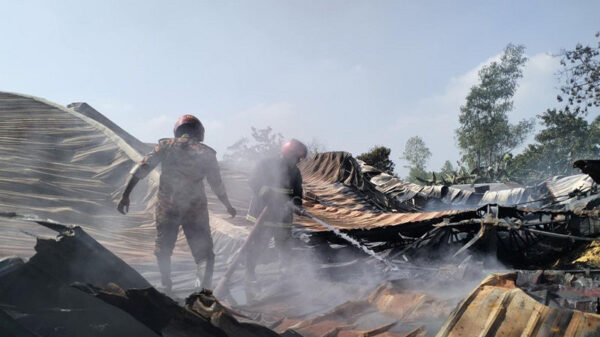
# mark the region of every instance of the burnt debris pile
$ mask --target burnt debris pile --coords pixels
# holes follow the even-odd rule
[[[547,268],[558,263],[569,264],[568,255],[574,258],[592,243],[600,230],[597,206],[600,200],[596,184],[588,174],[551,178],[536,186],[505,189],[481,192],[482,186],[475,191],[468,186],[423,186],[407,183],[356,160],[346,152],[318,154],[301,167],[306,180],[306,209],[320,219],[400,264],[439,263],[459,263],[469,256],[482,261],[490,257],[515,268]],[[312,243],[321,247],[336,244],[336,248],[324,254],[330,258],[340,246],[351,247],[345,241],[310,218],[302,218],[297,221],[299,230],[305,232]]]
[[[585,160],[574,163],[584,174],[554,177],[534,186],[496,184],[423,186],[405,182],[359,161],[346,152],[319,153],[299,163],[304,182],[304,216],[294,216],[292,253],[284,263],[278,263],[272,243],[263,250],[257,269],[258,279],[250,281],[244,276],[244,262],[229,274],[225,296],[216,298],[211,290],[194,290],[195,267],[180,232],[173,258],[173,293],[170,297],[153,287],[160,280],[152,250],[155,233],[152,212],[159,177],[153,172],[132,195],[132,208],[127,218],[118,214],[114,208],[129,171],[151,146],[140,142],[85,103],[75,103],[66,108],[40,99],[18,94],[0,93],[0,162],[0,335],[13,336],[413,336],[585,336],[598,334],[600,286],[599,197],[596,179],[600,178],[598,160]],[[216,196],[208,194],[215,256],[215,285],[224,276],[252,229],[242,216],[229,221]],[[236,210],[245,211],[250,201],[246,170],[221,162],[224,183]],[[64,225],[43,218],[80,226]],[[28,219],[16,214],[31,214]]]
[[[588,301],[574,301],[575,295],[567,293],[584,293],[581,287],[569,288],[561,284],[557,279],[590,279],[583,277],[576,278],[569,274],[557,273],[549,276],[542,272],[534,275],[523,275],[519,273],[498,274],[490,275],[457,306],[436,335],[440,337],[461,335],[468,336],[590,336],[596,335],[600,330],[600,314],[586,312],[590,307]],[[568,302],[578,307],[576,311],[557,304]],[[562,289],[563,295],[548,290],[553,289]]]
[[[80,227],[37,221],[41,225],[59,232],[58,238],[37,238],[36,254],[26,262],[18,257],[6,257],[0,261],[0,302],[2,306],[2,335],[11,336],[216,336],[281,336],[269,329],[257,324],[239,322],[228,309],[219,303],[208,290],[191,294],[182,305],[153,288],[140,274],[92,238]]]

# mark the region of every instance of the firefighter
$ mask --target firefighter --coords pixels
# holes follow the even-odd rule
[[[251,283],[256,281],[255,270],[261,251],[265,249],[272,237],[278,252],[280,264],[283,268],[289,261],[291,248],[293,211],[289,205],[290,201],[298,207],[302,207],[302,177],[297,165],[300,161],[307,156],[307,149],[305,145],[296,139],[291,139],[282,145],[280,157],[268,158],[260,162],[255,169],[249,180],[249,184],[253,193],[253,197],[248,212],[247,219],[251,222],[256,223],[257,218],[264,208],[268,206],[262,226],[258,228],[255,241],[251,243],[247,256],[246,265],[246,280]]]
[[[198,266],[196,283],[196,287],[211,288],[214,263],[213,243],[210,230],[206,196],[203,181],[205,177],[213,191],[226,208],[231,217],[235,217],[236,211],[229,201],[221,177],[215,151],[204,143],[204,127],[194,115],[184,115],[178,119],[174,127],[174,138],[161,139],[150,154],[145,156],[142,161],[131,170],[131,175],[117,208],[123,215],[129,211],[130,193],[138,182],[149,174],[158,164],[162,163],[155,215],[157,234],[155,245],[155,253],[161,275],[162,285],[167,293],[172,291],[171,270],[171,257],[177,238],[179,227],[182,227],[194,259]],[[201,270],[200,263],[206,262],[202,281],[200,281]]]

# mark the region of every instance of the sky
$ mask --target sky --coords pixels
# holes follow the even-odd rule
[[[400,159],[407,139],[419,134],[433,153],[428,169],[439,169],[446,160],[457,161],[460,156],[454,137],[459,111],[470,88],[477,83],[477,70],[499,56],[508,43],[525,45],[528,58],[509,118],[512,122],[535,116],[556,104],[559,83],[554,74],[561,68],[555,55],[563,49],[594,40],[594,33],[600,30],[600,1],[203,1],[0,1],[0,90],[34,95],[64,105],[74,102],[86,102],[141,140],[147,142],[171,136],[174,122],[181,115],[191,113],[200,118],[206,128],[206,143],[222,154],[237,140],[250,134],[250,126],[261,128],[269,126],[286,137],[319,142],[328,150],[344,150],[357,155],[376,145],[389,146],[400,176],[407,175],[406,163]]]

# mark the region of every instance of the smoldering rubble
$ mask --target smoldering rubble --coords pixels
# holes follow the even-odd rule
[[[157,176],[153,174],[133,193],[130,217],[118,216],[114,208],[128,171],[149,148],[85,103],[72,104],[68,108],[30,96],[0,92],[1,135],[0,148],[0,232],[0,327],[2,335],[15,336],[374,336],[545,336],[556,335],[585,336],[597,334],[600,308],[600,266],[598,237],[598,162],[593,160],[576,162],[583,174],[549,178],[536,186],[508,186],[500,184],[473,186],[422,186],[404,182],[363,163],[345,152],[319,153],[299,165],[304,179],[304,206],[309,215],[295,217],[293,255],[286,274],[282,274],[273,247],[266,247],[257,273],[260,280],[249,288],[241,266],[232,273],[225,296],[216,298],[211,290],[194,291],[195,266],[180,236],[173,258],[174,292],[169,298],[157,288],[159,278],[152,252],[154,232],[151,208],[156,195]],[[251,228],[241,217],[229,220],[213,195],[208,196],[216,257],[215,276],[217,283],[243,245]],[[243,213],[248,205],[247,169],[220,163],[233,206]]]
[[[256,324],[239,322],[228,309],[217,301],[209,290],[190,294],[182,305],[153,288],[140,274],[92,238],[80,226],[69,226],[43,221],[30,220],[60,233],[57,238],[38,238],[35,248],[36,254],[26,262],[17,257],[6,257],[0,261],[0,300],[3,309],[2,326],[7,326],[7,333],[12,336],[215,336],[281,336],[269,329]]]

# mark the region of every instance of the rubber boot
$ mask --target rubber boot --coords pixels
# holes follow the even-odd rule
[[[171,261],[170,256],[157,256],[157,260],[159,269],[161,276],[161,283],[164,288],[164,292],[169,295],[172,293],[171,267]]]

